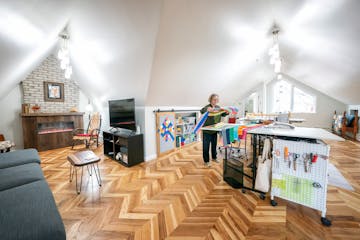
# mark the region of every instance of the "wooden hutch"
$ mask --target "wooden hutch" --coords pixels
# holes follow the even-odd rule
[[[84,113],[80,112],[71,112],[67,113],[33,113],[21,114],[22,119],[22,123],[24,144],[24,148],[35,148],[39,151],[41,151],[53,149],[70,146],[72,145],[72,133],[74,129],[79,128],[83,128],[83,117]]]

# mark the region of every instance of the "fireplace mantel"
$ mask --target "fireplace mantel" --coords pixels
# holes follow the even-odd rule
[[[20,115],[23,117],[38,117],[55,116],[75,116],[82,115],[80,116],[84,115],[84,112],[64,112],[62,113],[25,113],[27,114],[23,113]]]
[[[75,129],[79,128],[83,128],[83,112],[65,112],[63,113],[35,113],[21,114],[23,131],[24,145],[25,148],[35,148],[40,151],[48,150],[53,149],[60,148],[72,145],[72,133]]]

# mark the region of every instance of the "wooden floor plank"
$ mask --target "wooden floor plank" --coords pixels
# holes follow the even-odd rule
[[[331,149],[331,161],[339,170],[354,188],[355,192],[345,190],[330,186],[328,189],[327,214],[333,223],[332,227],[325,227],[320,224],[320,212],[279,199],[277,207],[269,206],[269,195],[265,201],[259,199],[258,195],[248,191],[245,195],[239,190],[233,189],[222,180],[222,164],[213,163],[211,169],[203,166],[201,144],[195,144],[152,161],[147,162],[131,168],[126,168],[103,155],[101,147],[93,150],[102,158],[99,166],[103,182],[102,187],[98,187],[95,176],[90,177],[85,170],[81,195],[76,195],[74,182],[69,183],[69,166],[66,155],[83,148],[79,145],[76,150],[65,148],[42,152],[40,154],[42,161],[41,166],[54,196],[65,225],[68,239],[207,239],[360,239],[360,144],[348,141],[342,142],[329,142]]]

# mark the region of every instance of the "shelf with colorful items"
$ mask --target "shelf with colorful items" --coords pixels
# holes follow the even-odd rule
[[[176,147],[181,147],[187,144],[189,144],[198,141],[198,135],[193,133],[194,128],[196,124],[197,114],[197,112],[188,112],[186,113],[176,113]]]

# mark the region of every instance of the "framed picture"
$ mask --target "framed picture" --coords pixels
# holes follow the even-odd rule
[[[51,82],[44,82],[44,99],[45,101],[56,102],[63,102],[64,100],[64,85],[63,83]]]

